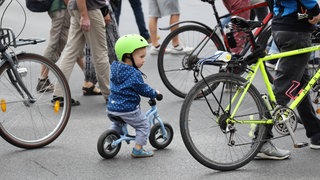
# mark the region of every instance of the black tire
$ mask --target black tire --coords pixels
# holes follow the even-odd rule
[[[101,134],[98,140],[97,145],[97,149],[101,157],[108,159],[112,158],[117,155],[121,147],[121,143],[120,143],[115,147],[111,147],[111,143],[116,140],[120,138],[120,134],[113,130],[106,130],[105,132]]]
[[[7,63],[0,68],[0,75],[1,97],[6,103],[6,111],[1,113],[0,118],[0,135],[8,142],[15,146],[27,149],[40,148],[49,144],[55,140],[63,131],[68,122],[71,110],[71,97],[68,83],[60,69],[54,63],[42,56],[35,54],[23,53],[13,57],[17,63],[22,81],[35,100],[35,102],[28,101],[29,99],[19,85],[19,89],[23,92],[23,97],[12,84],[9,78],[8,74],[12,74],[11,66]],[[49,89],[46,89],[41,92],[37,91],[38,78],[40,77],[40,71],[42,66],[43,66],[49,69],[49,79],[52,85],[60,85],[62,92],[62,96],[64,99],[64,107],[55,106],[51,103],[52,97],[52,92],[46,91]]]
[[[157,149],[163,149],[167,147],[171,142],[174,134],[173,129],[171,125],[167,123],[164,123],[165,131],[166,129],[167,137],[165,138],[163,137],[163,133],[161,127],[162,126],[158,123],[157,123],[151,128],[149,137],[149,141],[152,146]]]
[[[179,97],[184,98],[189,91],[195,83],[197,81],[194,76],[194,66],[200,59],[212,56],[215,51],[219,50],[223,51],[226,49],[216,33],[209,29],[196,25],[185,25],[187,26],[182,26],[177,29],[173,31],[166,37],[161,45],[158,56],[158,69],[161,79],[167,88],[174,94]],[[175,36],[179,36],[179,40],[180,44],[185,47],[191,47],[194,51],[184,54],[174,55],[170,53],[165,53],[166,48],[172,48],[171,44],[172,40]],[[206,65],[204,68],[203,73],[205,76],[219,72],[220,68],[220,65]],[[201,40],[203,43],[201,44]],[[197,78],[201,79],[200,77]]]
[[[244,78],[228,73],[220,73],[211,75],[200,81],[191,89],[184,101],[180,113],[180,130],[183,141],[190,154],[200,163],[205,166],[212,169],[224,171],[237,169],[249,163],[256,155],[262,146],[266,131],[266,125],[259,125],[257,129],[257,135],[255,141],[253,141],[253,134],[256,128],[251,124],[234,123],[234,125],[227,122],[227,120],[233,112],[235,105],[239,97],[231,101],[235,96],[236,89],[241,89],[247,82]],[[250,86],[246,95],[242,103],[234,115],[234,120],[241,120],[260,119],[271,116],[267,111],[264,103],[258,91],[254,86]],[[216,86],[212,93],[207,95],[202,98],[196,98],[201,91],[208,91],[207,87]],[[227,133],[226,127],[235,128],[235,132],[232,141],[228,141],[230,133]],[[228,92],[226,87],[231,87]]]

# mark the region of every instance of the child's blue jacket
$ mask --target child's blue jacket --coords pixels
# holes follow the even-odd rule
[[[148,85],[143,80],[141,71],[140,71],[132,66],[123,63],[121,62],[115,61],[111,64],[110,83],[110,88],[111,92],[108,98],[108,102],[107,109],[114,112],[129,112],[135,110],[139,105],[141,100],[140,95],[145,97],[156,98],[157,92]]]

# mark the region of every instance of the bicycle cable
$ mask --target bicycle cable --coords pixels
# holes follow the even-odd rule
[[[17,34],[16,39],[20,36],[24,29],[26,25],[27,18],[25,9],[24,8],[21,3],[17,0],[15,1],[18,3],[22,10],[24,17],[24,22],[22,27],[19,33]],[[2,25],[4,16],[8,9],[11,4],[12,4],[13,0],[10,0],[10,1],[6,6],[1,16],[0,23],[0,28],[2,28]],[[5,0],[3,0],[1,5],[3,5],[3,4]],[[9,45],[11,43],[10,41]]]

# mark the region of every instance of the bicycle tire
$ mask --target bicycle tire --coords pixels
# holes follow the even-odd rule
[[[171,125],[167,123],[164,123],[164,126],[167,133],[167,138],[165,138],[163,137],[163,133],[161,127],[162,126],[158,123],[151,128],[149,137],[149,141],[152,146],[157,149],[163,149],[167,147],[171,142],[174,134],[173,129]]]
[[[231,73],[220,73],[211,75],[200,81],[191,89],[184,101],[180,113],[180,130],[183,141],[190,154],[200,163],[208,168],[223,171],[227,171],[237,169],[249,163],[256,155],[259,151],[266,135],[267,125],[260,125],[255,128],[254,125],[237,123],[232,126],[226,122],[233,112],[235,104],[238,99],[234,99],[233,103],[229,106],[230,110],[226,112],[226,108],[230,103],[235,94],[235,90],[230,92],[226,91],[226,84],[229,84],[230,90],[243,88],[247,80],[239,76],[234,75]],[[259,93],[255,87],[251,85],[242,103],[234,116],[235,120],[263,119],[263,117],[271,117],[267,115],[266,107]],[[207,87],[216,86],[213,91],[202,98],[198,98],[198,94],[202,91],[208,91]],[[227,132],[227,127],[236,129],[232,142],[228,137],[231,134]],[[255,131],[257,133],[253,142]],[[212,96],[215,95],[217,99]]]
[[[225,48],[218,35],[210,29],[205,28],[197,25],[185,25],[187,26],[182,26],[173,31],[166,37],[161,45],[159,52],[157,61],[158,65],[158,69],[161,79],[166,87],[174,94],[179,97],[184,98],[189,91],[192,87],[197,81],[194,76],[194,66],[197,62],[200,59],[212,56],[214,52],[218,50],[225,51]],[[171,41],[175,36],[179,36],[179,41],[182,46],[189,49],[193,50],[191,53],[189,52],[185,54],[179,54],[165,53],[166,50],[172,48]],[[220,66],[213,66],[209,65],[204,67],[203,73],[205,76],[219,72]],[[203,40],[203,43],[199,43]]]
[[[119,143],[116,147],[112,148],[111,145],[112,142],[120,138],[120,137],[119,133],[113,130],[106,130],[105,132],[101,134],[98,140],[97,145],[97,149],[100,156],[106,159],[110,159],[117,155],[120,150],[121,146],[121,143]]]
[[[23,53],[13,57],[17,63],[23,83],[36,100],[33,104],[27,101],[27,97],[22,97],[14,87],[9,79],[7,72],[11,71],[11,66],[6,62],[0,69],[0,84],[1,88],[0,99],[6,102],[2,105],[6,105],[6,110],[1,112],[0,119],[0,134],[3,139],[15,146],[22,148],[29,149],[40,148],[49,144],[55,140],[64,130],[69,120],[71,109],[71,96],[68,83],[64,75],[59,68],[59,67],[46,58],[37,54],[27,53]],[[51,92],[46,91],[49,89],[42,90],[42,92],[37,91],[38,78],[40,77],[40,71],[42,66],[43,66],[49,69],[49,78],[51,82],[51,85],[59,85],[63,93],[64,103],[64,107],[54,106],[51,102],[53,97]]]

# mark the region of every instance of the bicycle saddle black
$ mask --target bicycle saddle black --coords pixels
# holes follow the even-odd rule
[[[258,22],[260,21],[247,20],[241,17],[237,16],[233,16],[232,18],[231,16],[231,23],[242,29],[244,28],[245,29],[249,29],[247,28],[251,29],[251,30],[262,26],[262,23]]]

